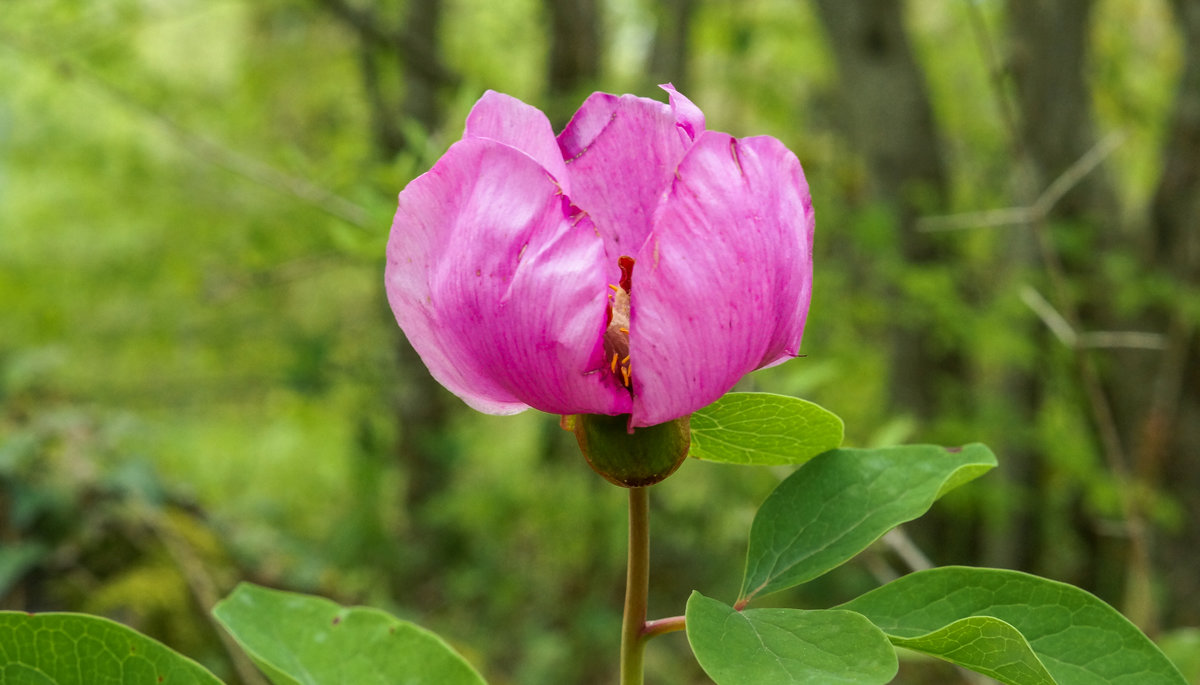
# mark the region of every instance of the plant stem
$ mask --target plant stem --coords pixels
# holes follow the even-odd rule
[[[648,598],[649,560],[649,510],[648,487],[629,488],[629,540],[627,582],[622,631],[620,666],[620,685],[642,685],[644,679],[643,659],[646,638],[644,632]]]
[[[647,641],[651,638],[664,634],[672,632],[682,631],[686,629],[686,622],[684,616],[676,616],[672,617],[648,621],[644,624],[643,635]]]

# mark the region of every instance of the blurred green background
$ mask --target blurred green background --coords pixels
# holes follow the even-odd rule
[[[587,93],[599,89],[665,99],[655,84],[671,80],[706,112],[710,129],[780,137],[805,164],[818,217],[814,298],[801,359],[746,379],[743,387],[811,398],[845,418],[848,445],[986,441],[1002,465],[830,577],[766,600],[798,607],[829,607],[916,565],[909,542],[931,561],[1019,568],[1080,585],[1113,604],[1164,644],[1199,683],[1200,544],[1200,3],[1195,0],[929,1],[861,0],[0,0],[0,609],[90,611],[119,619],[193,656],[231,682],[262,682],[230,655],[206,612],[239,578],[383,607],[441,633],[495,684],[612,683],[623,589],[625,494],[591,473],[553,416],[484,417],[434,384],[395,326],[382,291],[383,255],[396,193],[460,135],[466,111],[487,87],[542,107],[560,127]],[[690,589],[734,600],[753,510],[786,472],[691,463],[653,492],[652,616],[679,615]],[[678,633],[655,640],[648,650],[648,680],[663,683],[707,683]],[[898,683],[969,682],[964,675],[935,663],[905,660]]]

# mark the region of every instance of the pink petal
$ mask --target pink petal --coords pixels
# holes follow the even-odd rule
[[[430,171],[411,182],[401,194],[387,249],[386,290],[397,321],[433,375],[442,384],[477,410],[492,413],[514,413],[530,407],[553,413],[628,413],[629,394],[614,385],[610,374],[594,372],[604,365],[601,338],[604,330],[607,295],[602,243],[587,217],[572,207],[546,172],[534,159],[514,148],[489,139],[468,138],[453,145]]]
[[[488,138],[519,149],[532,157],[557,180],[564,193],[569,194],[568,181],[564,162],[550,122],[540,110],[508,95],[488,90],[476,103],[467,117],[464,138]]]
[[[808,186],[798,160],[778,140],[768,137],[738,139],[709,130],[701,134],[679,167],[677,177],[658,213],[653,234],[639,252],[633,274],[630,351],[634,383],[633,426],[652,425],[684,415],[715,401],[747,373],[798,354],[811,294],[814,218]]]
[[[659,86],[669,94],[669,104],[676,119],[678,128],[686,137],[684,142],[688,145],[701,133],[705,130],[705,118],[701,110],[687,98],[678,92],[670,82]]]
[[[586,100],[558,138],[570,180],[572,201],[590,214],[605,242],[608,279],[614,283],[619,276],[616,260],[622,255],[632,255],[643,243],[650,231],[655,209],[687,147],[676,127],[676,119],[669,106],[663,103],[630,95],[618,96],[597,92]]]

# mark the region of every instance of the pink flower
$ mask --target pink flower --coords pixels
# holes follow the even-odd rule
[[[531,407],[555,414],[630,414],[630,428],[654,425],[686,415],[716,400],[748,372],[797,356],[810,300],[814,217],[807,182],[797,158],[773,137],[738,138],[705,129],[702,111],[667,84],[670,105],[630,95],[592,94],[557,138],[542,112],[509,96],[488,91],[467,117],[465,133],[430,170],[402,190],[387,246],[386,291],[397,321],[435,378],[477,411],[511,415]]]

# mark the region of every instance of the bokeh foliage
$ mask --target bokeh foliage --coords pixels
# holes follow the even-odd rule
[[[248,671],[229,660],[205,611],[240,578],[388,608],[449,638],[492,683],[609,683],[623,577],[623,497],[589,471],[552,416],[477,416],[430,383],[405,349],[382,294],[382,260],[395,194],[458,136],[469,105],[486,87],[508,92],[557,114],[594,89],[659,97],[656,80],[674,79],[721,131],[779,136],[805,164],[818,217],[817,281],[802,359],[748,378],[743,389],[785,392],[816,401],[844,418],[847,445],[987,442],[1000,457],[997,474],[952,494],[909,533],[935,562],[1010,566],[1080,584],[1123,609],[1129,564],[1122,498],[1132,491],[1155,541],[1151,629],[1200,624],[1200,598],[1173,550],[1200,547],[1187,482],[1163,483],[1165,466],[1132,482],[1109,469],[1073,351],[1058,343],[1022,298],[1023,287],[1050,294],[1053,281],[1036,259],[1013,257],[1033,249],[1027,228],[973,229],[937,236],[941,259],[915,265],[905,256],[902,212],[874,192],[870,166],[844,136],[841,96],[857,85],[841,77],[816,4],[794,0],[577,0],[597,13],[598,63],[572,85],[552,87],[545,74],[557,34],[546,2],[472,0],[355,2],[390,31],[430,6],[440,13],[425,46],[449,76],[433,88],[433,115],[411,107],[425,62],[396,57],[345,19],[335,0],[4,0],[0,19],[0,606],[98,611],[148,631],[231,679]],[[1084,217],[1051,217],[1048,228],[1088,322],[1160,333],[1158,311],[1179,309],[1189,331],[1200,317],[1194,283],[1164,265],[1144,262],[1146,225],[1186,51],[1171,3],[1105,0],[1091,3],[1089,83],[1098,137],[1118,130],[1125,140],[1101,166],[1119,202],[1114,239]],[[1029,200],[982,41],[975,22],[982,20],[1002,57],[1010,23],[1004,3],[910,3],[904,22],[943,135],[949,193],[928,215],[1006,207]],[[788,472],[689,462],[656,492],[651,615],[680,615],[691,590],[733,601],[754,508]],[[902,329],[922,329],[932,353],[960,361],[960,372],[927,378],[936,411],[922,412],[895,402],[893,343]],[[896,555],[881,546],[844,571],[789,593],[790,606],[827,607],[877,583]],[[679,635],[661,638],[648,653],[650,679],[663,682],[705,682]],[[1118,395],[1159,351],[1096,353],[1108,392]],[[649,68],[676,7],[686,7],[685,60],[667,75]],[[1014,375],[1040,379],[1033,396],[1013,387]],[[899,682],[920,682],[922,667],[904,663]]]

